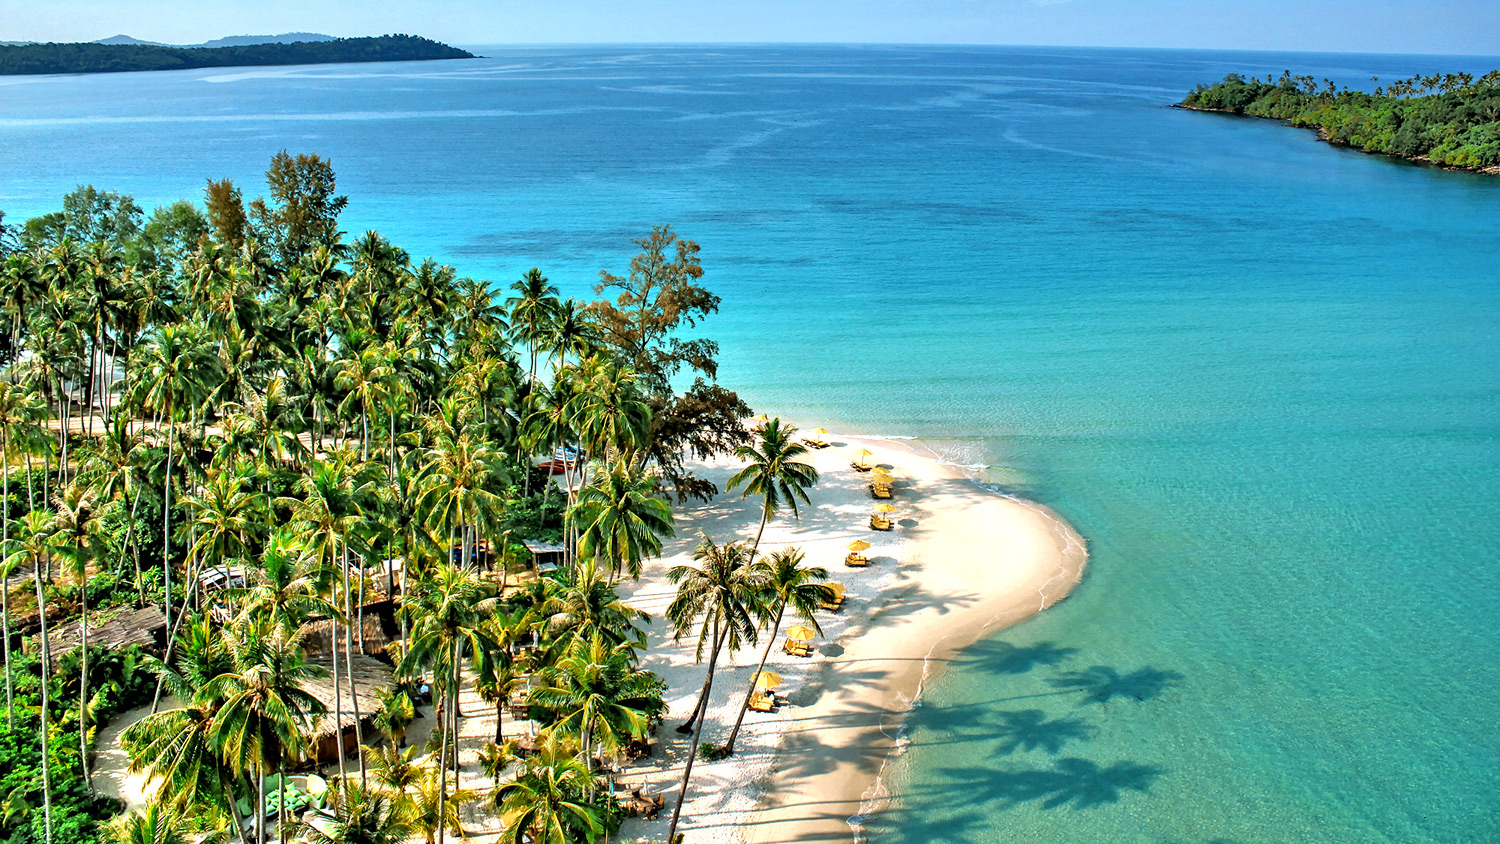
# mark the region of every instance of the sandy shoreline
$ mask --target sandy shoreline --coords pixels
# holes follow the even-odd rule
[[[878,811],[887,797],[881,775],[902,735],[902,720],[928,679],[956,650],[1063,599],[1080,578],[1087,558],[1083,540],[1059,518],[1042,507],[995,493],[966,478],[961,471],[896,440],[834,435],[834,446],[811,455],[822,476],[798,522],[784,517],[767,527],[763,550],[794,544],[849,589],[844,611],[824,618],[825,635],[811,660],[788,657],[774,646],[770,665],[787,678],[781,690],[792,702],[770,715],[750,713],[733,759],[696,766],[680,830],[689,844],[855,841],[858,816]],[[632,600],[654,615],[647,666],[668,680],[671,714],[662,736],[669,752],[645,780],[653,790],[671,788],[669,806],[688,744],[670,730],[690,712],[704,670],[693,662],[689,643],[672,646],[660,613],[670,599],[664,569],[685,561],[701,530],[719,540],[754,537],[757,504],[730,493],[704,505],[684,508],[678,520],[679,537],[633,589]],[[759,648],[742,651],[720,669],[703,741],[722,742],[759,657]],[[887,534],[869,530],[867,520],[873,504],[865,476],[848,465],[861,446],[875,453],[870,461],[894,468],[897,529]],[[843,562],[846,543],[855,537],[873,542],[868,569],[848,569]],[[630,821],[620,839],[665,838],[665,823]],[[702,466],[705,475],[721,484],[737,464],[727,459]]]

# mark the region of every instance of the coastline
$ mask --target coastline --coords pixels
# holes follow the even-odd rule
[[[829,435],[831,446],[808,457],[822,475],[798,521],[783,516],[767,525],[762,548],[796,545],[849,591],[842,612],[819,616],[825,632],[810,659],[789,658],[779,648],[788,619],[766,665],[786,678],[779,691],[789,702],[773,714],[748,713],[733,758],[695,765],[680,829],[689,844],[859,840],[859,818],[878,812],[889,798],[883,776],[902,743],[904,717],[955,651],[1061,601],[1080,580],[1088,557],[1083,539],[1047,508],[984,488],[957,469],[902,442],[870,437]],[[758,521],[758,501],[730,493],[682,511],[676,538],[636,585],[625,584],[626,598],[652,614],[647,666],[668,680],[670,708],[658,757],[623,773],[626,783],[666,792],[671,807],[688,744],[670,731],[691,713],[705,670],[693,660],[693,642],[673,645],[661,615],[671,596],[664,574],[672,565],[685,564],[702,530],[719,541],[753,538]],[[722,744],[766,643],[721,658],[702,741]],[[894,468],[897,530],[885,534],[867,528],[872,504],[864,476],[848,466],[861,447],[871,450],[870,462]],[[629,820],[618,837],[625,841],[665,837],[667,811],[656,821]],[[844,545],[856,538],[871,541],[869,568],[851,569],[843,565]],[[737,462],[727,458],[698,464],[703,474],[722,485]]]

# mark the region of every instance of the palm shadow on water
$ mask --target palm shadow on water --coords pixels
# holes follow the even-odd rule
[[[1083,670],[1068,672],[1050,679],[1049,684],[1063,692],[1084,692],[1084,703],[1106,704],[1115,698],[1131,698],[1142,702],[1152,700],[1168,689],[1186,679],[1179,672],[1148,667],[1141,668],[1127,674],[1122,674],[1112,667],[1096,665]]]

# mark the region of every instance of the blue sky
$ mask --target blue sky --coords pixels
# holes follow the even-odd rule
[[[226,35],[314,30],[339,36],[408,32],[460,44],[618,42],[858,42],[1018,44],[1466,54],[1500,55],[1500,0],[1153,0],[0,0],[0,40],[91,40],[120,33],[168,43],[194,43]]]

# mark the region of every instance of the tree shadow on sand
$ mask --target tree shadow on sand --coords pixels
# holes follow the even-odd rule
[[[1049,680],[1050,685],[1064,691],[1082,691],[1085,695],[1084,703],[1105,704],[1117,697],[1132,698],[1139,701],[1148,701],[1158,696],[1167,689],[1185,679],[1183,675],[1174,671],[1145,667],[1123,675],[1112,667],[1096,665],[1087,669],[1063,673]]]

